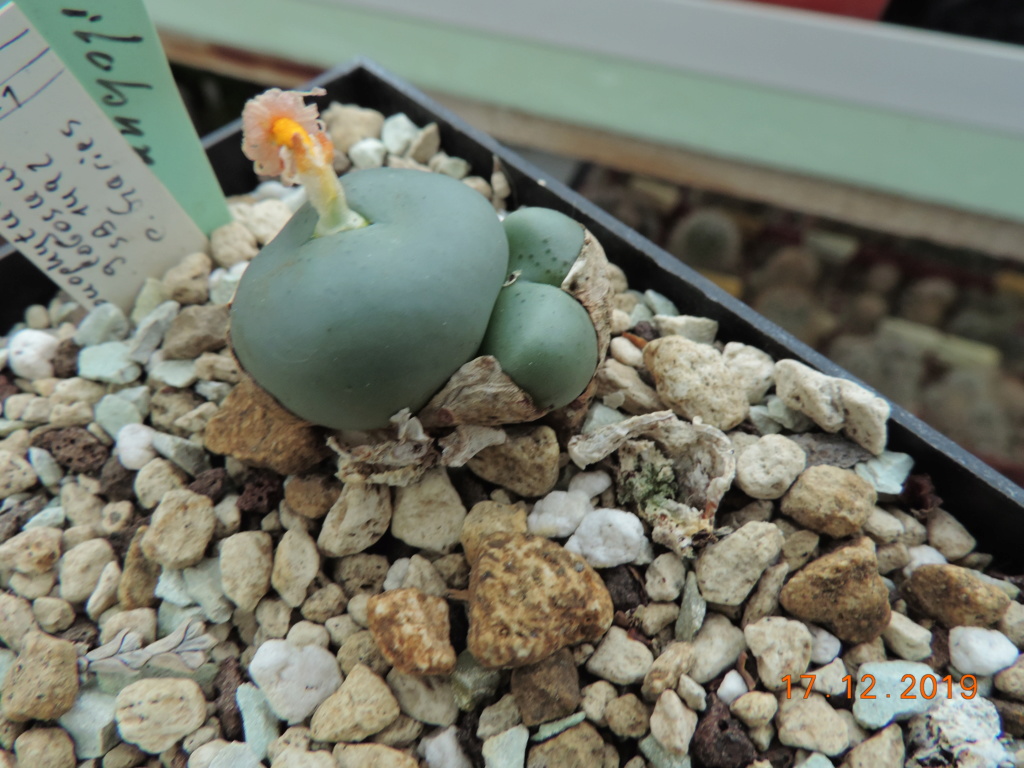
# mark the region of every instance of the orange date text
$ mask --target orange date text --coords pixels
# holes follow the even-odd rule
[[[932,699],[937,696],[951,698],[958,695],[969,700],[977,695],[977,678],[973,675],[963,675],[956,681],[951,674],[940,678],[927,674],[919,678],[914,675],[907,674],[902,677],[901,681],[906,687],[900,694],[886,693],[885,698],[896,697],[903,699]],[[859,681],[864,687],[858,689],[857,698],[866,699],[877,699],[880,695],[872,692],[876,682],[873,675],[864,674]],[[805,687],[802,698],[807,699],[812,692],[816,678],[816,674],[801,674],[796,685]],[[845,686],[845,698],[854,698],[854,676],[846,675],[841,679]],[[793,675],[787,675],[780,678],[785,684],[785,698],[793,698]],[[961,692],[957,693],[957,687]],[[798,686],[797,695],[800,691]]]

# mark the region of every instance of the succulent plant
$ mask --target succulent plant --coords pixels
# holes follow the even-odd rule
[[[444,175],[389,168],[358,171],[339,180],[332,170],[333,148],[302,95],[273,90],[247,105],[243,118],[246,152],[261,173],[304,183],[310,199],[252,262],[241,279],[231,310],[231,343],[241,364],[257,383],[298,416],[331,428],[364,430],[385,427],[402,408],[416,413],[462,365],[480,355],[493,355],[507,375],[544,410],[566,405],[584,391],[598,364],[598,337],[587,309],[561,287],[583,247],[586,236],[582,226],[558,212],[533,207],[509,215],[503,226],[486,199],[464,184]]]
[[[509,264],[511,282],[499,293],[480,352],[495,357],[503,369],[518,385],[529,393],[539,407],[548,409],[561,407],[571,402],[585,389],[599,362],[598,338],[592,320],[582,305],[560,287],[583,248],[585,236],[583,227],[565,215],[553,210],[541,208],[523,208],[507,216],[503,223],[510,247]]]

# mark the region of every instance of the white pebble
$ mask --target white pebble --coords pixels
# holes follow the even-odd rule
[[[909,563],[904,567],[903,572],[904,577],[908,577],[919,567],[923,565],[934,564],[946,564],[948,560],[936,549],[928,545],[921,545],[908,548],[910,559]]]
[[[717,691],[718,698],[723,701],[726,705],[730,704],[748,691],[747,685],[741,674],[735,670],[731,670],[724,677]]]
[[[452,725],[442,730],[422,739],[417,750],[424,759],[429,768],[472,768],[473,764],[466,755],[459,744],[456,728]]]
[[[258,649],[249,666],[249,673],[266,697],[271,707],[277,715],[291,724],[303,721],[317,706],[338,689],[342,682],[337,661],[332,653],[319,645],[307,645],[299,646],[288,641],[272,639],[265,642]]]
[[[157,453],[153,447],[153,440],[154,430],[145,424],[126,424],[119,430],[116,437],[115,454],[124,467],[131,470],[138,470],[157,457]]]
[[[590,499],[587,495],[578,491],[553,491],[537,501],[527,519],[528,530],[531,534],[551,538],[566,538],[574,533],[586,514],[592,510]]]
[[[405,113],[397,113],[386,118],[383,123],[381,131],[381,140],[388,152],[398,155],[404,154],[412,141],[416,137],[420,130]]]
[[[606,472],[598,470],[599,471],[582,472],[574,476],[570,481],[568,487],[568,491],[577,491],[584,494],[589,498],[593,498],[600,495],[609,488],[611,487],[612,481],[611,476]]]
[[[950,630],[949,637],[950,660],[953,666],[962,674],[982,675],[992,675],[1012,665],[1020,653],[1010,640],[1001,632],[980,627],[955,627]]]
[[[52,377],[54,373],[52,363],[59,342],[58,338],[42,330],[26,329],[18,332],[11,337],[8,343],[8,365],[17,376],[31,380]]]
[[[645,536],[643,526],[638,517],[630,513],[614,509],[598,509],[585,516],[579,526],[565,545],[566,550],[582,555],[594,568],[606,568],[628,563],[653,560],[653,547]]]
[[[387,148],[380,139],[369,137],[356,142],[349,150],[349,156],[355,169],[361,169],[381,167],[387,154]]]
[[[839,654],[841,650],[841,643],[839,639],[824,629],[813,625],[807,625],[812,637],[811,662],[817,665],[825,665],[833,661]]]

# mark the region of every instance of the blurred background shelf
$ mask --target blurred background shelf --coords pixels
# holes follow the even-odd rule
[[[1024,47],[786,8],[724,0],[637,0],[631,3],[533,0],[504,5],[453,0],[425,4],[411,0],[147,0],[172,61],[265,84],[293,84],[354,55],[366,55],[416,84],[505,142],[757,200],[882,231],[1024,261]]]

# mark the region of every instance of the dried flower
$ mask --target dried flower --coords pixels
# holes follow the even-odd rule
[[[262,175],[277,176],[286,184],[300,183],[305,187],[310,200],[320,217],[316,232],[317,236],[364,226],[368,223],[347,206],[343,190],[333,169],[334,148],[321,122],[316,105],[305,105],[304,96],[320,96],[326,93],[321,87],[306,92],[284,91],[274,88],[250,100],[243,109],[243,154],[254,162],[256,172]]]

